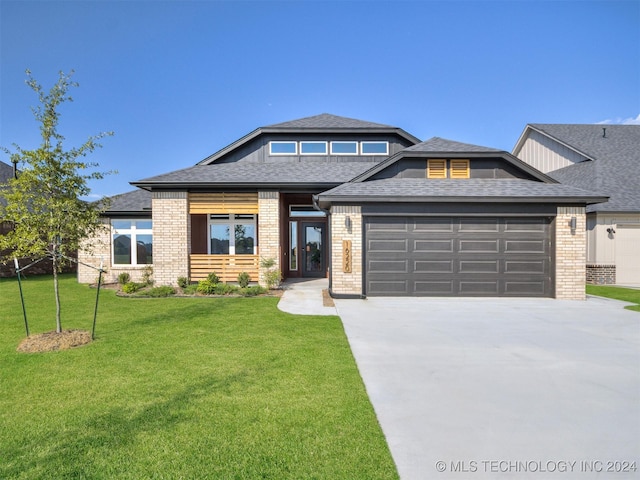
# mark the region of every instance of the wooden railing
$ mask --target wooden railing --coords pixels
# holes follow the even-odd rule
[[[198,281],[207,278],[208,273],[215,272],[222,282],[237,282],[238,274],[245,272],[249,274],[252,282],[257,282],[259,273],[259,255],[220,255],[192,254],[190,257],[190,273],[191,281]]]

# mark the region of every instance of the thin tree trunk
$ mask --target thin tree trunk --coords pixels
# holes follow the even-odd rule
[[[59,292],[58,283],[58,264],[57,253],[54,247],[54,252],[52,262],[53,273],[54,287],[54,292],[56,303],[56,333],[62,333],[61,320],[61,313]]]

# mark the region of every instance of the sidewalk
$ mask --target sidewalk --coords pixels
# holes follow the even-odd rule
[[[335,306],[328,307],[323,305],[323,296],[322,291],[328,288],[328,279],[322,278],[320,279],[289,279],[283,283],[284,292],[278,304],[278,308],[282,311],[293,314],[312,315],[338,315]]]

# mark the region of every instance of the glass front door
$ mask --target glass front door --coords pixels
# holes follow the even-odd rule
[[[324,247],[324,239],[325,223],[312,223],[302,222],[302,229],[303,240],[302,245],[302,276],[307,277],[324,277],[326,274],[326,265]]]

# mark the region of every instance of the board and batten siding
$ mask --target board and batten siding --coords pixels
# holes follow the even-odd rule
[[[531,130],[520,151],[515,153],[518,158],[539,170],[546,173],[578,163],[588,159],[574,150],[536,131]]]

